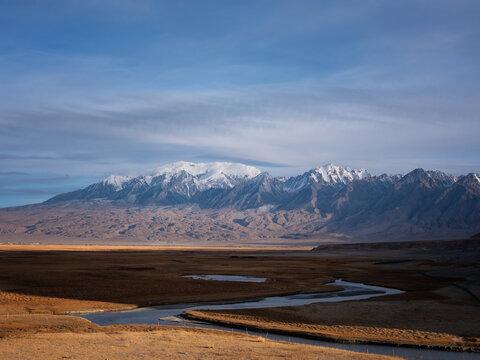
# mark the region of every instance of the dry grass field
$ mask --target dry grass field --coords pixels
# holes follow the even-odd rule
[[[267,340],[259,337],[221,331],[183,327],[141,326],[98,326],[83,319],[66,316],[38,315],[24,315],[0,316],[0,327],[4,330],[0,335],[0,344],[2,359],[30,359],[34,360],[41,359],[169,359],[282,359],[295,358],[299,359],[366,360],[393,360],[398,358],[386,356],[363,354],[341,350]]]
[[[149,347],[143,358],[153,357],[162,347],[162,339],[174,338],[179,341],[168,341],[171,358],[235,358],[235,351],[254,351],[249,358],[288,356],[288,351],[300,351],[301,345],[284,344],[280,346],[261,343],[258,338],[229,336],[231,344],[221,337],[227,334],[213,331],[134,326],[100,327],[85,320],[61,315],[73,312],[115,310],[157,304],[248,298],[308,291],[336,290],[322,283],[340,279],[402,289],[407,293],[362,301],[255,310],[197,311],[188,315],[221,323],[276,332],[314,336],[330,340],[446,347],[461,349],[480,349],[480,304],[475,297],[478,293],[479,263],[469,250],[450,259],[442,249],[415,252],[386,250],[327,250],[317,251],[277,249],[208,249],[188,248],[45,246],[4,246],[0,250],[0,346],[14,354],[15,349],[29,349],[30,343],[48,352],[48,343],[59,343],[58,348],[82,358],[81,352],[90,344],[100,351],[115,349],[116,343],[130,344],[130,349]],[[181,277],[188,274],[216,274],[267,277],[266,283],[249,283],[197,280]],[[189,338],[188,350],[180,350],[182,337]],[[321,358],[344,358],[334,353]],[[316,353],[307,349],[304,358]],[[471,243],[475,250],[479,242]],[[281,352],[276,353],[269,345]]]
[[[336,279],[327,275],[328,264],[318,264],[317,269],[306,265],[309,261],[303,257],[291,257],[292,251],[270,250],[265,251],[225,250],[205,250],[190,248],[179,250],[152,249],[106,248],[78,248],[74,250],[70,247],[66,249],[40,246],[38,252],[30,249],[20,252],[16,246],[11,252],[5,245],[0,252],[0,313],[43,313],[62,314],[69,311],[87,311],[95,309],[110,310],[157,304],[219,300],[292,293],[301,291],[326,290],[331,288],[320,283]],[[268,277],[267,283],[252,283],[204,281],[181,277],[190,274],[232,274],[250,276]]]
[[[326,304],[314,304],[296,308],[292,307],[251,310],[219,311],[189,311],[185,314],[188,319],[207,321],[234,327],[284,334],[288,334],[330,341],[341,342],[386,344],[454,350],[479,350],[480,332],[477,325],[480,318],[478,309],[472,306],[463,306],[423,300],[409,301],[405,298],[400,297],[389,301],[375,300],[348,303]]]

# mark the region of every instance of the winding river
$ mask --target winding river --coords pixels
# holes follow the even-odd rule
[[[298,306],[324,302],[336,302],[358,300],[362,300],[378,296],[398,294],[404,292],[400,290],[358,283],[348,282],[339,279],[334,282],[326,284],[342,286],[342,290],[333,292],[303,293],[293,295],[268,297],[255,299],[232,301],[193,303],[176,304],[141,308],[131,310],[77,315],[100,325],[125,324],[142,324],[177,325],[225,330],[245,333],[247,330],[239,330],[207,323],[187,320],[181,317],[182,312],[193,310],[220,310],[266,308],[285,306]],[[399,356],[408,359],[443,359],[447,360],[454,359],[470,360],[475,359],[480,360],[480,354],[463,352],[452,352],[400,347],[381,345],[368,345],[346,344],[328,342],[291,336],[268,334],[251,331],[247,331],[249,334],[260,336],[273,340],[277,340],[349,350],[354,351]]]

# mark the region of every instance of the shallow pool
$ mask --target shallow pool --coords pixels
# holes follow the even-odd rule
[[[185,277],[195,279],[206,280],[223,281],[244,282],[265,282],[267,278],[251,277],[242,276],[228,275],[185,275],[182,277]]]

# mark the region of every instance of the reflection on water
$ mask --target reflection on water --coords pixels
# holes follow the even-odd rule
[[[223,281],[244,282],[265,282],[267,278],[249,277],[244,276],[224,275],[184,275],[183,277],[191,278],[193,279],[208,280]]]

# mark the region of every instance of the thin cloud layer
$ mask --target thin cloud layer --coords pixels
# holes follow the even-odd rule
[[[7,34],[0,37],[0,163],[3,174],[30,173],[56,179],[69,174],[61,187],[53,179],[47,190],[3,175],[0,185],[0,206],[32,202],[28,195],[37,191],[35,202],[66,189],[72,189],[112,173],[134,173],[176,160],[204,161],[238,159],[278,175],[291,175],[324,163],[333,162],[352,167],[365,167],[375,173],[400,173],[419,167],[448,171],[456,174],[480,171],[480,147],[476,138],[480,130],[480,50],[478,46],[480,5],[476,1],[376,2],[259,1],[238,3],[208,2],[202,5],[147,1],[95,2],[76,4],[57,2],[40,8],[33,2],[21,7],[13,3],[0,5],[0,33]]]
[[[322,161],[346,161],[356,166],[373,158],[381,164],[376,170],[394,171],[398,166],[396,158],[411,159],[410,167],[423,164],[427,165],[437,157],[440,162],[445,152],[454,154],[466,148],[478,149],[475,139],[480,127],[475,115],[480,110],[478,104],[460,99],[450,99],[434,91],[424,94],[410,94],[409,90],[334,89],[318,87],[310,87],[294,92],[255,88],[234,91],[169,94],[144,94],[141,100],[125,95],[112,99],[80,103],[63,107],[11,112],[4,120],[7,129],[13,134],[22,134],[20,138],[5,138],[1,145],[0,158],[4,161],[70,161],[75,168],[74,162],[104,163],[126,160],[131,152],[153,152],[159,156],[164,149],[191,152],[190,157],[199,151],[214,157],[224,154],[257,162],[281,163],[293,166],[313,166]],[[43,151],[28,155],[23,153],[29,146]],[[469,156],[463,156],[461,160],[467,161]]]

